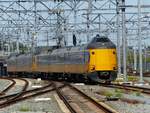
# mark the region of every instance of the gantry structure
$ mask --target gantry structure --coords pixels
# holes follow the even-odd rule
[[[58,38],[63,36],[61,35],[69,35],[64,37],[70,38],[70,34],[74,33],[78,35],[77,39],[86,42],[90,40],[91,37],[97,33],[100,33],[104,35],[110,35],[110,37],[114,37],[114,40],[116,40],[117,26],[119,25],[121,31],[122,30],[122,21],[121,17],[122,9],[126,6],[125,19],[127,39],[129,37],[134,40],[135,36],[137,35],[138,19],[137,4],[133,5],[127,5],[122,3],[123,0],[0,0],[0,22],[1,38],[6,39],[10,38],[10,40],[15,39],[22,41],[29,40],[31,39],[33,35],[40,40],[47,42],[48,39],[53,39]],[[149,12],[144,11],[141,19],[143,24],[142,29],[143,33],[148,34],[149,28]],[[119,23],[117,22],[117,7],[120,18]],[[144,35],[146,39],[148,35]],[[122,32],[120,31],[120,36]],[[42,34],[42,36],[39,35]]]
[[[65,0],[61,1],[57,0],[4,0],[0,1],[0,11],[1,13],[0,18],[1,24],[0,28],[2,32],[1,33],[1,38],[5,40],[9,40],[7,39],[13,40],[22,41],[28,44],[32,42],[33,38],[37,41],[36,44],[42,41],[42,43],[46,42],[47,45],[51,40],[56,39],[63,40],[66,42],[65,45],[69,43],[71,39],[71,34],[76,34],[79,43],[84,42],[86,42],[85,43],[91,39],[91,37],[97,33],[101,33],[105,35],[108,35],[113,32],[116,32],[116,1],[114,0]]]

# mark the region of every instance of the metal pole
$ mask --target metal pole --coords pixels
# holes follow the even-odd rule
[[[19,23],[18,21],[19,25],[18,28],[17,35],[16,48],[17,53],[19,53],[20,52],[19,47],[19,39],[21,36],[21,32],[20,28],[21,30],[20,26],[21,22],[20,23],[21,20],[20,15],[21,15],[19,11],[18,17]],[[20,6],[17,7],[20,9]]]
[[[134,70],[136,73],[137,69],[137,51],[135,46],[134,48]]]
[[[101,32],[101,15],[99,13],[99,35]]]
[[[77,16],[77,9],[76,8],[77,4],[75,0],[74,3],[75,4],[74,11],[74,33],[76,36],[76,26],[77,22],[76,24]]]
[[[145,67],[144,71],[147,72],[147,48],[145,44],[145,50],[144,48],[145,52],[144,50],[145,54]]]
[[[125,19],[125,7],[123,7],[122,10],[122,31],[123,45],[123,70],[124,78],[124,82],[127,82],[127,71],[126,68],[127,70],[126,64],[127,66],[126,59],[127,61],[126,57],[127,59],[126,51],[127,53],[126,48],[126,39],[127,41],[126,36],[126,32]],[[125,0],[122,0],[122,5],[125,6]]]
[[[64,33],[65,33],[64,36],[64,45],[67,46],[68,44],[67,40],[68,42],[68,32],[67,25],[68,27],[67,23],[68,25],[67,20],[67,18],[64,24],[64,30],[65,28]]]
[[[4,41],[4,36],[2,34],[1,41],[1,57],[3,55],[4,47],[4,43],[3,39]]]
[[[74,2],[74,29],[73,33],[76,37],[77,35],[77,4],[76,0]],[[87,35],[87,37],[88,37],[88,36]]]
[[[120,21],[119,8],[119,0],[116,0],[117,4],[117,9],[116,7],[117,15],[117,51],[118,55],[117,53],[118,57],[117,55],[118,59],[118,77],[120,77],[121,73],[121,59],[120,46]]]
[[[37,26],[37,5],[36,0],[34,0],[34,12],[35,10],[34,15],[34,19],[35,17],[34,22],[34,33],[32,35],[32,53],[33,55],[35,51],[36,41],[36,37],[37,33],[36,35],[37,30],[36,32]]]
[[[141,0],[138,0],[138,39],[139,53],[139,62],[140,74],[140,78],[139,82],[142,83],[143,83],[143,73],[142,60],[142,43],[141,30],[141,19],[140,21],[141,17]]]
[[[46,33],[47,37],[46,35],[47,38],[47,48],[49,45],[49,35],[47,30]]]
[[[18,35],[17,38],[16,45],[17,53],[21,52],[19,50],[19,34],[16,35]]]
[[[89,42],[90,38],[90,17],[89,16],[91,12],[91,8],[92,4],[91,6],[92,2],[91,0],[88,0],[88,4],[87,15],[87,42]]]

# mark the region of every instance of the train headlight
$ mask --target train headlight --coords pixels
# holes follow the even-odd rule
[[[93,65],[89,68],[93,71],[95,70],[95,66]]]
[[[116,67],[113,67],[113,70],[116,70]]]

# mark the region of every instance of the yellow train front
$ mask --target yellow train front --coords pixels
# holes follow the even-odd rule
[[[7,60],[8,66],[8,70],[9,74],[13,74],[22,75],[24,74],[32,76],[45,78],[50,79],[63,79],[72,81],[77,81],[84,82],[84,80],[100,82],[103,81],[109,82],[115,80],[117,76],[117,74],[116,69],[117,71],[116,49],[115,45],[106,37],[100,37],[98,34],[97,36],[93,38],[91,42],[85,45],[81,46],[70,47],[58,48],[52,49],[49,53],[43,54],[35,54],[37,55],[30,54],[18,55],[11,57]]]
[[[116,48],[115,44],[106,37],[100,37],[98,34],[91,42],[88,46],[87,48],[88,48],[90,55],[89,68],[89,72],[88,76],[91,80],[98,81],[98,82],[103,80],[104,81],[109,82],[115,80],[117,76],[117,59]]]

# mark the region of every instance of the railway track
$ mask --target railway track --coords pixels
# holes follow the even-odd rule
[[[29,85],[29,84],[28,80],[21,78],[14,78],[17,79],[24,81],[24,85],[22,89],[22,91],[26,91]]]
[[[23,93],[22,96],[24,96],[26,94],[38,91],[44,89],[45,89],[51,86],[51,83],[49,83],[49,84],[40,88],[31,89],[26,91],[22,91],[21,93]],[[20,92],[17,93],[16,93],[4,96],[0,97],[0,101],[14,97],[20,94]]]
[[[88,96],[84,93],[78,89],[71,85],[67,83],[65,83],[63,84],[67,86],[64,88],[58,88],[57,83],[53,83],[53,85],[60,98],[61,98],[70,111],[72,113],[117,113],[117,112],[107,106],[103,103],[102,102],[100,103],[95,101],[95,100]]]
[[[20,96],[20,93],[16,93],[14,94],[8,95],[1,97],[0,96],[0,101],[3,101],[1,102],[0,103],[0,109],[11,105],[17,103],[21,101],[23,101],[27,99],[32,98],[36,96],[39,96],[44,94],[55,90],[56,89],[52,87],[52,83],[50,82],[49,84],[40,88],[31,89],[26,91],[22,91]],[[59,87],[61,88],[65,86],[63,85],[61,86]],[[16,97],[17,96],[17,98],[13,98]],[[2,100],[7,100],[5,101]]]
[[[15,80],[14,80],[11,78],[3,78],[5,77],[1,78],[0,79],[9,80],[11,82],[5,89],[0,92],[0,96],[5,95],[11,88],[15,86],[16,83]]]
[[[11,83],[3,90],[2,90],[0,94],[1,96],[6,94],[9,90],[15,86],[16,82],[14,79],[15,79],[19,80],[24,81],[25,84],[24,85],[22,89],[22,91],[23,91],[27,90],[29,83],[26,79],[20,78],[14,78],[2,77],[4,78],[0,78],[0,79],[9,80]]]
[[[13,99],[15,99],[23,95],[23,92],[26,91],[29,85],[29,84],[28,80],[21,78],[14,78],[12,79],[17,79],[23,81],[24,81],[24,85],[21,91],[22,92],[20,92],[16,95],[13,97]],[[9,101],[9,100],[10,99],[6,100]],[[12,98],[11,98],[11,99],[12,99]]]
[[[139,73],[128,72],[128,75],[137,76],[139,76]],[[150,72],[144,72],[143,75],[145,77],[150,77]]]
[[[128,85],[114,84],[107,85],[105,84],[100,83],[100,85],[106,87],[115,88],[127,90],[134,91],[138,91],[145,94],[150,94],[150,88],[141,87]]]

